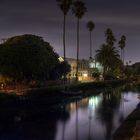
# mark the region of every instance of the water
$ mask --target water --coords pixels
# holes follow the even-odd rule
[[[136,107],[139,102],[138,96],[139,92],[127,91],[123,91],[119,88],[112,91],[106,91],[97,95],[81,99],[76,101],[61,105],[57,108],[54,108],[50,111],[44,109],[36,110],[13,110],[6,110],[0,109],[0,139],[3,140],[110,140],[113,133],[116,129],[123,121]]]

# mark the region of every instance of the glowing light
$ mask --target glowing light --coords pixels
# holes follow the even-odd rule
[[[57,59],[61,62],[64,62],[64,59],[61,57],[60,57]]]
[[[89,75],[86,73],[84,73],[83,76],[86,77]]]
[[[101,100],[101,97],[97,96],[99,97],[95,96],[89,99],[89,107],[95,109],[97,105],[98,105]]]

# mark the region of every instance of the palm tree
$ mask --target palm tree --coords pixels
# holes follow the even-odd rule
[[[73,4],[73,6],[72,11],[75,16],[76,18],[77,16],[77,60],[76,75],[76,81],[78,81],[78,68],[79,54],[79,24],[80,18],[81,20],[83,16],[87,10],[85,6],[85,3],[79,0],[76,0]]]
[[[114,73],[114,70],[119,67],[120,67],[121,63],[121,62],[118,50],[114,47],[114,43],[116,40],[112,31],[109,27],[105,32],[106,42],[106,44],[103,44],[100,49],[99,48],[96,52],[96,56],[95,56],[97,61],[103,66],[103,77],[105,77],[106,73],[109,72]]]
[[[121,61],[120,61],[119,57],[120,58],[118,50],[117,51],[115,47],[111,47],[105,44],[103,44],[100,49],[99,48],[96,52],[96,56],[95,56],[97,61],[103,66],[103,77],[105,77],[106,73],[109,71],[113,71],[116,67],[120,66]]]
[[[64,17],[63,24],[63,43],[64,57],[64,62],[66,59],[66,50],[65,52],[66,48],[65,46],[66,42],[65,44],[66,41],[65,38],[65,34],[66,30],[65,32],[66,24],[66,17],[68,13],[69,9],[70,11],[70,7],[72,4],[72,0],[57,0],[58,2],[58,4],[60,8],[63,13]],[[66,75],[64,75],[64,85],[66,81]]]
[[[64,56],[64,60],[66,59],[66,55],[65,52],[66,54],[65,47],[65,43],[66,45],[65,40],[65,33],[66,21],[66,17],[70,9],[70,7],[72,4],[72,0],[56,0],[58,1],[58,5],[63,13],[64,18],[63,16],[64,20],[63,18],[63,42]]]
[[[105,32],[106,40],[107,45],[111,47],[115,44],[114,43],[116,40],[112,31],[109,27]]]
[[[126,43],[125,44],[126,38],[124,35],[122,35],[120,40],[119,43],[118,41],[119,47],[121,50],[121,59],[124,65],[124,50]]]
[[[95,27],[94,23],[91,21],[90,20],[87,24],[87,27],[89,31],[90,35],[90,55],[89,59],[92,59],[92,43],[91,34],[93,30]]]

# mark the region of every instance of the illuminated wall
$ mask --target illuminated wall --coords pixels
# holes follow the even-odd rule
[[[79,60],[78,69],[78,77],[79,81],[89,81],[89,77],[90,79],[89,74],[89,62],[90,61],[86,60],[82,59],[84,60]],[[76,78],[76,70],[77,64],[76,59],[70,58],[68,58],[66,59],[71,66],[71,71],[68,75],[69,78],[72,79]]]
[[[88,81],[92,81],[94,80],[92,76],[92,73],[91,69],[93,68],[97,68],[99,71],[100,72],[102,73],[103,69],[101,65],[99,64],[101,63],[96,62],[96,64],[94,59],[87,60],[83,59],[81,60],[79,60],[78,69],[78,77],[79,81],[88,82]],[[77,63],[76,59],[70,58],[66,58],[67,62],[69,63],[71,67],[71,71],[67,76],[68,79],[72,79],[71,80],[76,78],[76,71]],[[63,62],[64,60],[61,56],[59,59],[60,62]]]

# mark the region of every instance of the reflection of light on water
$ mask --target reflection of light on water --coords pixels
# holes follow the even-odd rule
[[[93,96],[93,97],[89,99],[89,108],[95,109],[97,105],[98,105],[101,100],[101,97],[99,96]]]
[[[76,110],[76,106],[75,103],[70,103],[70,109],[72,112]]]

